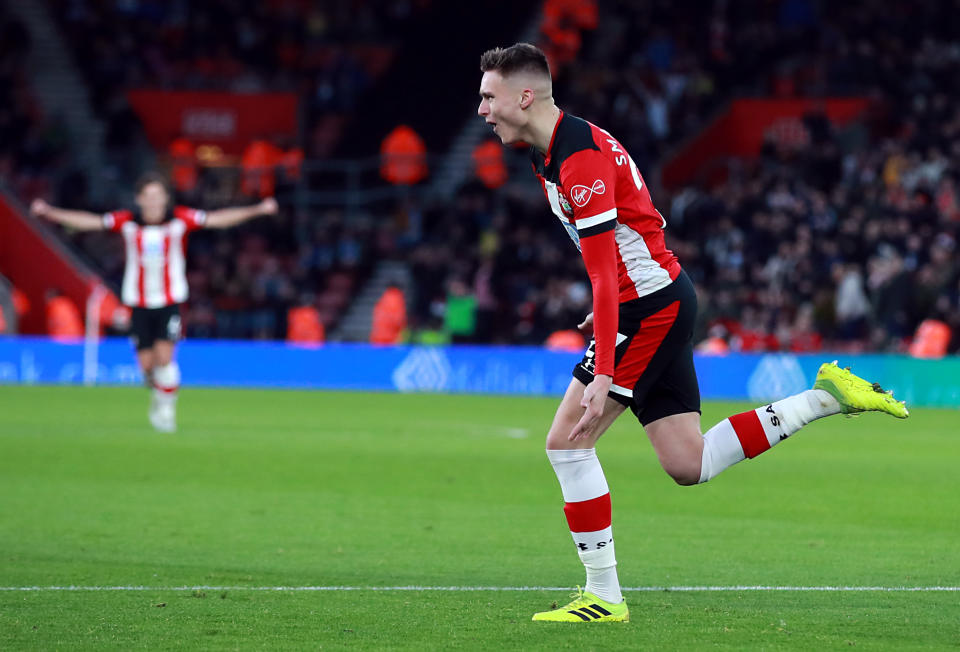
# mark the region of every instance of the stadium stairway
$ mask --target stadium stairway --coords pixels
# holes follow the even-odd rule
[[[77,165],[87,172],[104,170],[104,144],[105,126],[94,114],[88,90],[56,25],[47,3],[40,0],[26,2],[7,3],[8,10],[25,24],[29,32],[32,43],[30,54],[30,76],[33,91],[47,116],[61,116],[70,131],[72,143],[77,153]],[[93,200],[101,199],[104,192],[103,176],[99,174],[89,174],[90,190]]]
[[[359,106],[340,140],[337,157],[354,158],[377,154],[383,137],[398,124],[408,124],[422,136],[429,152],[446,152],[461,128],[465,113],[476,108],[479,79],[479,58],[483,51],[498,45],[511,44],[524,34],[534,14],[539,14],[541,3],[518,3],[513,0],[494,0],[466,3],[435,0],[411,22],[403,37],[403,42],[390,69]]]
[[[474,105],[444,157],[444,161],[431,178],[431,196],[450,198],[471,174],[473,170],[472,152],[483,140],[491,135],[489,127],[478,117]],[[539,10],[529,21],[526,27],[515,41],[533,43],[538,41],[543,18]],[[476,77],[477,85],[480,77]]]
[[[410,272],[406,263],[398,261],[384,261],[379,264],[359,295],[351,304],[346,314],[339,324],[330,339],[334,341],[368,341],[371,329],[373,308],[385,290],[391,283],[396,284],[403,290],[408,299],[408,304],[412,284]]]

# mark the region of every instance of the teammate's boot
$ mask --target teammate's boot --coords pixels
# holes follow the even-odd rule
[[[814,388],[824,390],[833,396],[841,406],[841,413],[850,415],[868,411],[880,411],[899,418],[907,418],[909,413],[904,402],[894,399],[892,392],[885,391],[878,383],[872,383],[861,378],[850,372],[849,368],[840,368],[835,361],[821,365],[816,377]]]
[[[149,414],[149,419],[151,424],[157,432],[171,433],[176,431],[176,419],[175,398],[163,395],[155,391],[152,398]]]
[[[155,392],[151,391],[151,398],[148,413],[148,418],[150,423],[156,430],[160,431],[160,402]]]
[[[573,594],[574,600],[565,606],[550,611],[540,612],[533,615],[532,621],[561,622],[629,622],[629,612],[625,600],[615,604],[604,601],[591,593],[583,592],[578,588],[577,592]]]
[[[175,432],[177,428],[176,423],[176,412],[174,403],[169,403],[169,404],[161,406],[157,428],[160,432],[169,433]]]

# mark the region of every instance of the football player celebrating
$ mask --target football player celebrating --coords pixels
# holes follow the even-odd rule
[[[609,488],[594,448],[598,439],[628,406],[645,429],[664,470],[680,485],[704,483],[732,465],[770,449],[813,420],[835,414],[877,410],[902,418],[909,416],[906,407],[878,387],[831,363],[820,367],[813,389],[725,419],[701,435],[699,389],[694,367],[691,338],[697,307],[694,287],[664,240],[665,220],[655,208],[637,165],[612,134],[555,106],[552,94],[552,80],[546,56],[535,46],[522,43],[482,54],[479,114],[506,145],[529,144],[533,169],[553,211],[581,253],[593,289],[593,311],[581,326],[594,336],[566,391],[546,437],[546,453],[560,483],[567,521],[586,574],[586,586],[569,605],[533,615],[533,620],[579,622],[626,621],[630,618],[617,576]]]
[[[148,418],[155,429],[164,432],[176,431],[176,402],[181,372],[175,360],[175,345],[181,334],[180,306],[189,298],[185,269],[185,242],[188,233],[201,228],[227,228],[258,216],[276,214],[279,207],[274,198],[267,198],[255,205],[206,211],[171,205],[171,197],[164,178],[158,174],[150,173],[141,178],[136,185],[135,206],[134,210],[119,210],[100,215],[88,212],[53,207],[40,198],[31,203],[31,213],[78,230],[109,230],[123,235],[125,246],[125,265],[121,296],[122,303],[131,308],[131,334],[139,365],[146,381],[153,389]]]

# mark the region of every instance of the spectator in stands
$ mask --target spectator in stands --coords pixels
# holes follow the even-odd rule
[[[370,338],[370,343],[378,345],[393,345],[401,343],[407,326],[406,301],[403,291],[398,284],[393,283],[388,286],[375,305],[373,311]]]
[[[79,309],[69,298],[54,288],[48,292],[46,298],[46,321],[47,333],[55,339],[63,339],[67,340],[84,338],[84,326]]]
[[[287,320],[287,341],[296,344],[322,344],[325,339],[325,330],[318,311],[315,306],[315,297],[311,294],[307,294],[301,297],[299,304],[288,311]]]
[[[421,136],[410,127],[405,125],[399,125],[386,136],[381,145],[381,176],[394,185],[414,185],[427,177],[426,148]]]

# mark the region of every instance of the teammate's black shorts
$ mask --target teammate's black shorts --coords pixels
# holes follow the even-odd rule
[[[156,341],[161,340],[175,342],[181,338],[181,327],[180,304],[176,304],[160,308],[132,308],[131,323],[131,339],[136,351],[152,348]]]
[[[631,409],[643,426],[666,416],[689,412],[700,412],[700,394],[693,361],[692,335],[697,308],[697,299],[693,284],[682,270],[676,280],[668,286],[649,295],[619,305],[618,344],[615,351],[615,365],[610,397]],[[574,367],[573,376],[588,385],[593,379],[595,364],[595,340],[590,345],[582,361]]]

